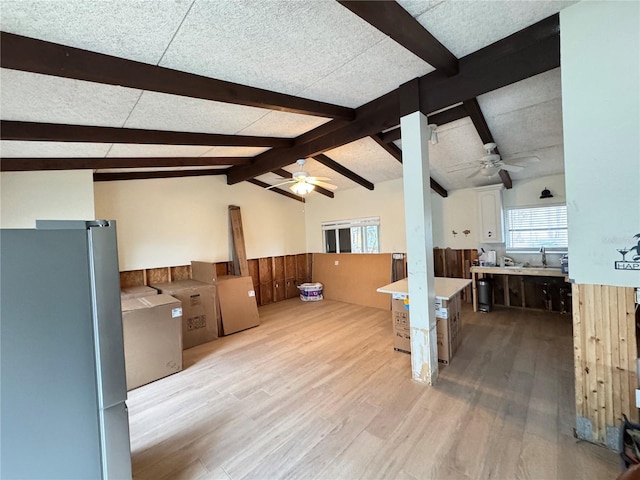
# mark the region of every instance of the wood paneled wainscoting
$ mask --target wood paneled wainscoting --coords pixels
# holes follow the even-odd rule
[[[576,431],[579,438],[605,445],[615,450],[619,448],[619,432],[623,413],[632,421],[638,421],[638,410],[635,405],[635,390],[637,385],[636,364],[638,353],[636,338],[636,321],[634,289],[601,285],[572,284],[576,413]]]
[[[302,254],[268,257],[248,260],[249,274],[252,279],[258,305],[261,306],[299,296],[297,285],[311,281],[311,254],[303,253]],[[122,288],[191,279],[191,265],[185,265],[126,271],[120,272],[120,282]],[[216,262],[216,276],[233,275],[234,271],[233,262]]]

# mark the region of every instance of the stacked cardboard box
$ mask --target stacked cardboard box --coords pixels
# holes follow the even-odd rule
[[[456,352],[461,342],[460,298],[459,293],[447,300],[436,299],[437,338],[438,348],[438,361],[444,364],[449,364],[453,356]]]
[[[217,339],[218,335],[217,313],[215,300],[216,294],[216,286],[192,280],[182,280],[180,281],[150,285],[160,292],[174,297],[182,302],[183,315],[182,320],[182,328],[183,350]]]
[[[214,263],[198,261],[191,261],[193,280],[216,285],[216,307],[218,315],[218,334],[226,336],[256,326],[260,324],[255,293],[252,278],[248,276],[244,277],[230,275],[217,277]]]
[[[133,389],[182,370],[182,310],[180,301],[170,296],[157,294],[144,297],[129,298],[122,301],[122,314],[127,390]]]
[[[132,298],[137,298],[144,297],[152,295],[157,295],[157,290],[147,286],[136,286],[132,287],[121,288],[121,300],[124,300]]]
[[[408,305],[405,304],[406,295],[398,294],[393,294],[392,303],[393,332],[394,338],[394,350],[410,353],[411,349],[410,338],[410,319]]]
[[[438,362],[448,365],[461,342],[460,295],[458,294],[448,300],[436,299],[437,342],[438,348]],[[408,296],[404,294],[393,294],[392,301],[392,310],[394,342],[394,350],[410,353],[411,349],[410,338],[410,310],[405,300]]]

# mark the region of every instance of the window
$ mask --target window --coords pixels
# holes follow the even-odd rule
[[[552,206],[506,209],[506,223],[507,237],[506,242],[507,250],[513,252],[538,252],[543,245],[547,251],[566,251],[568,247],[567,205],[554,205]]]
[[[322,227],[324,240],[324,249],[325,253],[379,253],[379,227],[380,221],[378,216],[368,218],[327,222],[322,223]]]

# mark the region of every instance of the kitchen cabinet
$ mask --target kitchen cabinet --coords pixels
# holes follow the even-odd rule
[[[477,198],[479,239],[480,243],[504,243],[503,220],[502,195],[503,184],[489,186],[476,188]]]

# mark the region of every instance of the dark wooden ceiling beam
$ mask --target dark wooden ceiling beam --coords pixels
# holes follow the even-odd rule
[[[360,176],[354,172],[335,161],[322,153],[317,155],[313,156],[314,159],[332,170],[360,185],[370,190],[374,190],[374,184]]]
[[[468,116],[467,111],[463,105],[458,105],[453,107],[431,115],[428,115],[428,120],[429,124],[434,124],[439,126],[459,120]],[[400,127],[399,126],[379,134],[381,140],[386,143],[389,143],[401,139],[401,134]]]
[[[395,158],[398,162],[403,163],[402,155],[402,151],[399,147],[392,143],[385,143],[381,138],[380,134],[371,136],[371,138],[374,140],[383,148]],[[446,198],[448,194],[447,190],[443,187],[436,181],[430,177],[430,185],[431,189],[438,193],[441,197]]]
[[[305,203],[304,197],[296,195],[292,193],[282,189],[278,188],[273,188],[269,190],[292,199]],[[271,186],[267,183],[256,179],[248,179],[247,182],[261,187],[266,189]]]
[[[462,103],[469,114],[475,128],[479,135],[483,144],[494,143],[494,139],[476,98],[466,100]],[[509,172],[501,169],[499,172],[500,177],[506,189],[512,189],[512,181]],[[497,146],[494,151],[499,154]]]
[[[73,142],[142,144],[171,145],[226,146],[271,147],[287,147],[292,145],[292,139],[284,138],[185,132],[93,126],[27,122],[4,120],[0,122],[0,139],[5,140],[31,141]]]
[[[334,193],[329,190],[317,185],[314,185],[314,191],[330,198],[334,198]],[[284,178],[289,179],[293,178],[293,174],[292,174],[286,170],[282,169],[277,169],[272,172]]]
[[[395,158],[398,162],[402,163],[402,152],[400,148],[391,142],[386,142],[382,140],[381,134],[377,134],[369,136],[381,147],[388,153]]]
[[[428,108],[423,110],[433,112],[555,68],[560,66],[559,15],[554,15],[491,45],[460,59],[460,73],[450,79],[437,70],[420,78],[421,102],[425,101]],[[356,119],[336,130],[304,143],[296,142],[292,148],[273,149],[257,156],[252,164],[247,166],[232,167],[229,171],[227,178],[229,184],[237,183],[291,163],[300,158],[306,158],[380,132],[399,124],[399,92],[395,90],[356,109]]]
[[[160,167],[212,166],[224,166],[245,165],[250,163],[250,157],[114,157],[100,158],[94,157],[72,158],[42,158],[38,157],[28,158],[5,158],[0,158],[0,171],[31,171],[54,170],[95,169],[125,168]]]
[[[164,93],[182,96],[302,114],[350,120],[354,117],[353,109],[220,80],[71,47],[9,33],[1,32],[2,55],[0,59],[0,65],[4,68],[61,77]]]
[[[186,170],[164,171],[132,172],[95,172],[93,175],[93,182],[112,181],[136,180],[147,179],[172,178],[202,176],[222,175],[226,172],[224,169],[204,169],[200,170]]]
[[[354,1],[338,0],[342,5],[410,51],[437,69],[442,71],[449,76],[457,74],[458,70],[458,59],[447,49],[398,3],[394,1],[372,1],[358,0]]]

